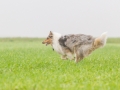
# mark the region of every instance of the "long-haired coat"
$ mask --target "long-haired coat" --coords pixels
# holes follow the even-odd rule
[[[62,35],[58,33],[52,32],[50,30],[50,32],[46,40],[45,39],[42,43],[47,45],[50,44],[52,45],[53,49],[57,52],[62,55],[61,57],[62,59],[66,59],[68,58],[72,60],[73,59],[75,59],[75,62],[79,62],[81,60],[85,57],[87,56],[93,51],[99,48],[104,46],[106,43],[107,35],[106,35],[107,33],[106,32],[101,35],[102,36],[97,37],[97,38],[90,35],[80,34],[74,34]]]

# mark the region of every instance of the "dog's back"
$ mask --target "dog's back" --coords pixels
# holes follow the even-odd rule
[[[70,34],[68,35],[62,36],[59,40],[60,45],[61,45],[65,47],[69,47],[73,52],[73,47],[76,46],[77,46],[81,47],[79,46],[91,44],[93,43],[95,38],[89,35],[79,34]]]

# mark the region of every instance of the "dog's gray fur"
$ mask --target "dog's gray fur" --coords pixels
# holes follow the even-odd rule
[[[74,35],[76,34],[70,34],[68,35],[62,36],[59,40],[60,45],[64,46],[65,47],[69,47],[69,49],[73,51],[73,47],[76,46],[80,45],[79,46],[79,47],[83,45],[88,45],[93,43],[95,39],[95,38],[89,35],[79,34]]]

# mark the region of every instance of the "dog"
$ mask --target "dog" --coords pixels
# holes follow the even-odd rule
[[[51,44],[51,45],[55,51],[59,53],[60,55],[61,53],[61,59],[66,59],[75,60],[76,64],[78,62],[90,54],[95,50],[101,47],[105,46],[107,39],[107,32],[104,32],[101,36],[97,37],[94,37],[90,35],[80,34],[74,34],[62,35],[58,33],[54,32],[51,32],[51,30],[48,36],[42,43],[47,45],[50,44]]]

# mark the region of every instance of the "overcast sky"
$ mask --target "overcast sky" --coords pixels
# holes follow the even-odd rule
[[[0,0],[0,37],[46,37],[48,34],[50,30],[56,32],[58,32],[62,34],[69,34],[74,33],[74,34],[78,33],[89,34],[94,36],[98,36],[102,33],[106,31],[108,32],[108,36],[111,37],[120,37],[120,0]]]

